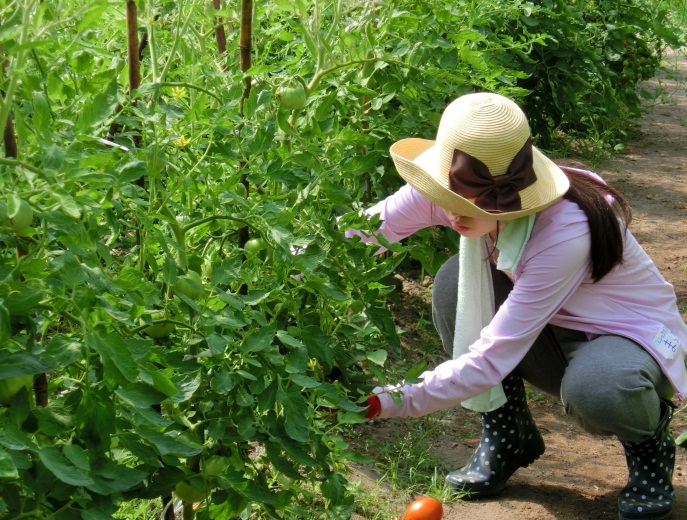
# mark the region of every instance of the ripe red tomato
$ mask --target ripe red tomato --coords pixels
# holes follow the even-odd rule
[[[440,520],[443,516],[443,508],[440,502],[433,498],[427,496],[423,496],[412,502],[405,511],[405,520]]]

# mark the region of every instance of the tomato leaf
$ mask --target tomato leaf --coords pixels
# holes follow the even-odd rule
[[[0,295],[4,292],[4,287],[10,290],[4,294],[4,305],[12,316],[20,316],[30,314],[41,301],[43,297],[43,291],[32,281],[21,282],[17,281],[10,286],[5,284],[0,289]]]
[[[25,375],[33,375],[47,372],[55,367],[46,364],[31,354],[24,352],[13,352],[3,349],[0,352],[0,379],[5,379]]]
[[[11,325],[9,312],[4,304],[4,300],[0,299],[0,342],[4,342],[9,339],[11,335],[10,330]]]
[[[38,456],[43,465],[61,481],[74,486],[88,486],[94,483],[92,479],[83,471],[77,468],[67,460],[62,453],[55,448],[49,447],[38,450]]]
[[[5,479],[13,479],[18,478],[19,474],[17,469],[12,458],[8,452],[4,449],[0,449],[0,478]]]
[[[128,184],[146,175],[147,173],[147,166],[145,162],[139,159],[127,158],[116,166],[114,172],[117,176],[119,182],[123,185]]]
[[[386,350],[382,349],[379,349],[372,352],[366,354],[367,359],[380,366],[383,366],[386,361],[388,354]]]
[[[280,388],[277,393],[277,399],[283,406],[284,425],[287,435],[294,440],[301,442],[309,442],[310,438],[308,423],[306,416],[303,412],[307,407],[306,401],[297,389],[293,388],[286,391]]]
[[[117,85],[116,81],[112,81],[103,91],[88,99],[82,108],[76,124],[77,132],[84,134],[91,134],[107,120],[113,113],[117,105]]]
[[[251,353],[260,352],[271,346],[275,336],[275,326],[272,325],[267,327],[263,327],[247,335],[241,345],[241,351],[246,354]]]
[[[49,403],[48,406],[36,408],[33,412],[37,419],[40,432],[45,435],[52,436],[57,436],[62,435],[74,429],[75,422],[72,413],[68,410],[56,403]]]
[[[104,496],[109,496],[126,491],[142,483],[147,476],[146,472],[125,466],[109,460],[92,468],[90,475],[94,482],[93,484],[87,486],[87,488],[94,492]]]
[[[120,373],[128,382],[134,382],[138,379],[139,369],[138,365],[134,360],[131,353],[128,342],[117,333],[112,333],[100,334],[93,332],[85,334],[86,344],[101,356],[106,371],[116,380],[121,380]],[[125,385],[125,380],[121,382]]]
[[[167,455],[169,454],[184,457],[189,457],[197,455],[202,452],[202,446],[187,440],[182,441],[180,437],[171,432],[169,434],[160,432],[144,425],[139,425],[138,432],[141,438],[145,440],[162,455]]]

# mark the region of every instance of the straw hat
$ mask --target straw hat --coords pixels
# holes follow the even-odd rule
[[[511,220],[538,212],[562,197],[569,187],[568,179],[561,169],[531,144],[529,126],[525,115],[516,103],[500,95],[491,93],[475,93],[462,96],[449,104],[442,116],[435,141],[416,138],[404,139],[392,145],[390,152],[398,171],[403,178],[429,200],[443,208],[467,217],[504,220]]]

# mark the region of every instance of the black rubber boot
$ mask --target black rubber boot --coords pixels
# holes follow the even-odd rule
[[[508,403],[496,410],[482,414],[482,437],[479,446],[465,467],[447,475],[446,479],[456,493],[464,493],[463,500],[478,499],[496,495],[502,492],[510,476],[519,468],[526,467],[540,457],[545,451],[544,442],[533,420],[527,405],[524,385],[522,379],[517,373],[513,373],[502,382]]]
[[[662,418],[654,435],[648,440],[640,443],[622,442],[625,452],[629,473],[628,482],[621,492],[618,499],[620,520],[663,520],[671,517],[673,508],[675,494],[672,483],[672,479],[675,462],[675,441],[668,429],[668,425],[672,416],[673,407],[672,403],[662,402]]]

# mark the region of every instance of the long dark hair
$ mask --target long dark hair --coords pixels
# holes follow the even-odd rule
[[[563,165],[559,165],[570,181],[570,187],[564,198],[576,203],[585,213],[588,220],[591,237],[592,278],[596,283],[623,261],[624,243],[624,233],[632,218],[632,212],[625,198],[619,191],[576,168]],[[613,199],[611,204],[608,197]]]

